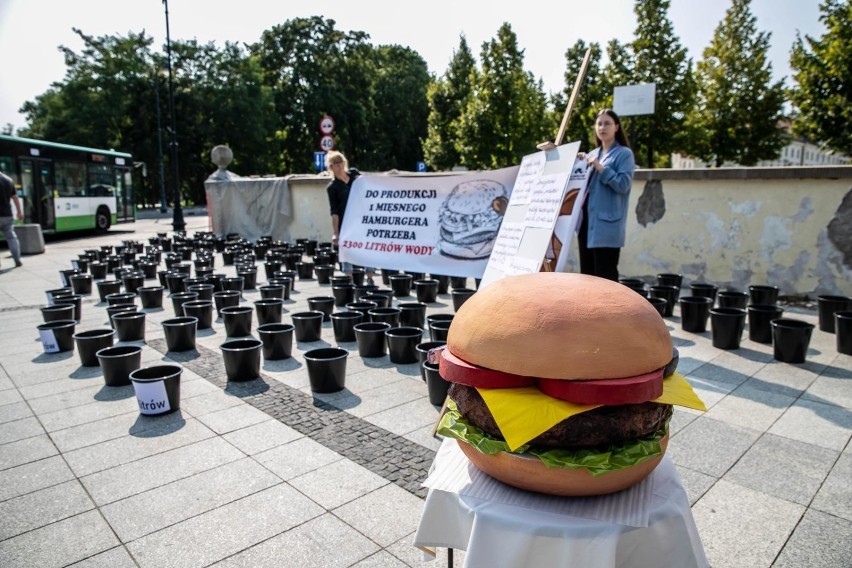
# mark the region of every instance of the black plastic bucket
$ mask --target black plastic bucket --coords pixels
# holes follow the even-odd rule
[[[714,347],[727,350],[739,348],[743,331],[745,326],[746,316],[746,311],[738,308],[714,308],[710,310],[711,318],[712,343]]]
[[[263,345],[262,350],[263,356],[265,360],[276,360],[285,359],[291,357],[294,332],[295,327],[291,324],[283,323],[271,323],[262,325],[257,328],[258,335]]]
[[[432,405],[438,406],[442,406],[445,401],[449,389],[450,383],[441,377],[439,371],[439,365],[431,363],[425,362],[422,365],[426,383],[429,400]]]
[[[144,415],[158,415],[167,414],[179,410],[180,404],[180,382],[182,367],[175,365],[159,365],[143,368],[132,371],[129,376],[130,380],[133,385],[140,413]]]
[[[476,291],[472,289],[464,288],[453,288],[451,293],[453,306],[456,313],[461,307]]]
[[[820,330],[830,333],[835,333],[835,324],[834,313],[852,311],[852,297],[841,296],[837,295],[821,295],[817,297],[818,305],[818,322]]]
[[[75,307],[71,304],[60,304],[56,305],[51,305],[40,308],[42,315],[44,323],[60,320],[74,320]]]
[[[308,373],[311,390],[318,393],[330,393],[337,392],[345,388],[346,364],[349,352],[344,349],[331,347],[312,350],[305,353],[304,357]]]
[[[74,306],[74,319],[78,321],[82,321],[82,296],[75,294],[64,296],[55,299],[54,305],[69,304]]]
[[[805,363],[808,348],[814,327],[811,323],[800,320],[784,318],[779,318],[771,322],[773,333],[773,355],[775,360],[796,364]]]
[[[96,354],[103,374],[105,385],[113,387],[131,385],[129,376],[131,372],[141,368],[141,357],[142,347],[137,345],[118,345],[99,350]]]
[[[234,307],[239,306],[240,300],[240,292],[231,290],[226,290],[224,291],[218,291],[213,293],[213,301],[219,316],[222,317],[222,310],[227,307]]]
[[[213,302],[210,300],[191,300],[183,303],[183,309],[184,315],[191,317],[195,317],[199,320],[197,329],[208,329],[212,328],[213,312]]]
[[[354,284],[348,283],[342,284],[332,284],[332,294],[335,306],[341,307],[354,301]]]
[[[841,311],[834,314],[837,351],[843,354],[852,355],[852,311]]]
[[[432,341],[446,341],[449,329],[451,324],[451,320],[435,320],[429,324],[429,333]]]
[[[413,279],[411,275],[407,274],[393,274],[389,276],[390,287],[397,298],[410,296]]]
[[[228,340],[220,346],[223,356],[224,364],[226,371],[227,380],[233,382],[239,382],[253,380],[260,376],[261,353],[263,345],[262,341],[252,338]]]
[[[359,323],[368,319],[362,311],[352,311],[344,311],[333,313],[331,316],[332,325],[334,332],[335,339],[338,343],[351,342],[356,342],[354,326]]]
[[[283,300],[279,298],[271,298],[267,299],[255,300],[255,307],[258,325],[263,325],[269,323],[281,323],[284,310]]]
[[[706,325],[710,314],[710,310],[715,300],[709,296],[686,296],[679,299],[680,305],[681,324],[683,331],[695,333],[702,333],[706,331]]]
[[[79,274],[71,276],[70,280],[74,294],[85,295],[90,295],[92,292],[92,287],[93,277],[89,274]]]
[[[74,334],[74,341],[83,367],[95,367],[100,365],[97,356],[97,352],[102,349],[113,345],[116,333],[115,330],[104,328],[84,331]]]
[[[733,308],[746,309],[749,298],[749,294],[738,290],[722,290],[717,293],[717,306],[721,308]]]
[[[220,312],[223,320],[227,337],[243,337],[251,335],[253,309],[249,306],[237,306],[225,306]]]
[[[355,324],[354,328],[360,357],[372,358],[381,357],[387,354],[387,343],[385,334],[387,330],[391,329],[391,325],[387,323],[368,322],[368,323]]]
[[[433,349],[446,345],[446,341],[430,341],[417,344],[415,348],[417,352],[420,365],[421,377],[424,381],[426,380],[425,371],[423,364],[427,361],[428,353]]]
[[[194,350],[196,345],[197,318],[184,316],[165,320],[162,323],[168,350],[176,352],[180,352]]]
[[[75,342],[73,338],[77,321],[73,319],[68,319],[64,320],[57,320],[44,323],[37,326],[39,333],[39,337],[45,353],[55,353],[71,351],[74,349]]]
[[[323,321],[326,322],[330,321],[330,316],[334,309],[335,299],[330,296],[316,296],[307,298],[308,307],[310,311],[319,311],[324,314]]]
[[[649,287],[649,297],[663,298],[667,301],[664,311],[663,317],[673,317],[674,306],[677,304],[680,292],[680,288],[678,286],[662,284]]]
[[[389,357],[391,362],[397,364],[406,364],[417,363],[419,360],[416,348],[417,345],[422,342],[422,328],[401,326],[387,329],[385,333],[388,346]]]
[[[162,304],[164,288],[163,286],[152,286],[148,287],[139,287],[136,292],[140,299],[142,308],[145,309],[152,309],[161,308]]]
[[[317,311],[305,311],[291,314],[291,319],[294,326],[294,335],[297,342],[312,342],[321,340],[322,325],[325,313]]]
[[[749,339],[758,343],[771,344],[773,335],[771,321],[782,317],[783,313],[783,309],[777,304],[763,305],[758,304],[748,305],[747,310],[749,329]]]
[[[418,302],[427,303],[434,303],[437,301],[438,289],[439,284],[437,280],[433,279],[423,279],[414,281],[415,293]]]
[[[774,304],[778,302],[779,289],[777,286],[765,285],[752,285],[748,287],[748,291],[751,304],[761,305]]]
[[[380,323],[387,323],[394,327],[400,325],[400,317],[401,309],[394,307],[378,307],[368,311],[369,321]]]
[[[113,315],[111,320],[117,336],[118,341],[145,341],[146,312],[133,311],[120,312]]]
[[[398,308],[400,309],[400,325],[403,327],[416,327],[422,329],[425,327],[426,308],[427,308],[426,304],[421,302],[403,302],[398,304]]]

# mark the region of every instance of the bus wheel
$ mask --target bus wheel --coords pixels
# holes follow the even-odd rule
[[[108,230],[111,225],[111,218],[109,210],[105,207],[102,207],[97,210],[96,217],[96,230],[103,232]]]

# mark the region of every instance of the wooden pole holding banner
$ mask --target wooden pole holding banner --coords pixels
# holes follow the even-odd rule
[[[589,47],[585,54],[577,77],[562,120],[554,142],[546,141],[536,146],[540,150],[550,150],[562,144],[572,111],[579,93],[584,78],[587,70],[591,55],[591,47]]]

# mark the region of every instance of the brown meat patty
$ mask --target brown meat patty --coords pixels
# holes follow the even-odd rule
[[[637,439],[655,432],[661,428],[672,413],[672,406],[648,402],[639,404],[604,406],[572,416],[530,441],[530,445],[563,448],[580,448],[591,447]],[[467,420],[491,436],[500,439],[504,438],[491,413],[481,396],[475,388],[456,383],[452,383],[448,394],[456,403],[459,411]]]

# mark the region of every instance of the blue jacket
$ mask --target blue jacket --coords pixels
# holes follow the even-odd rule
[[[587,247],[592,248],[622,248],[625,242],[628,202],[635,169],[634,153],[629,148],[614,142],[602,161],[604,167],[602,172],[594,171],[589,182],[587,198],[588,206],[588,224]],[[602,148],[598,147],[589,154],[599,156]]]

